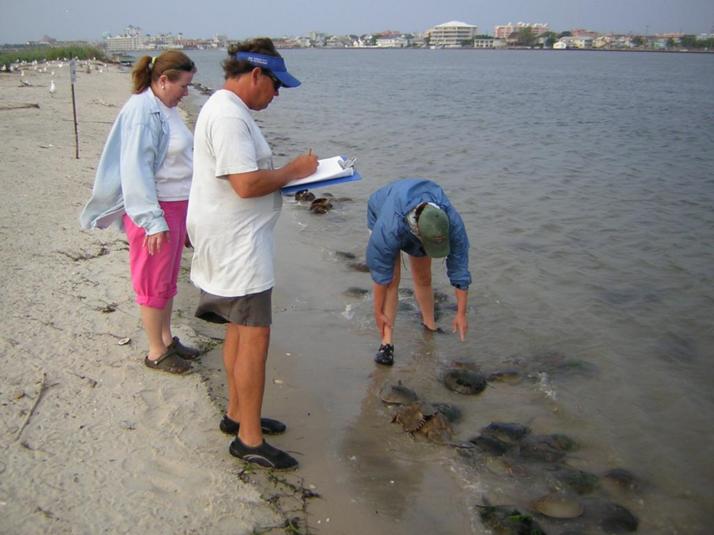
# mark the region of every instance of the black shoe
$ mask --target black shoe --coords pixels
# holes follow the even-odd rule
[[[437,326],[435,329],[432,329],[422,322],[422,326],[424,330],[430,333],[442,334],[446,334],[446,333],[442,328]]]
[[[394,346],[391,344],[381,344],[379,349],[375,356],[375,363],[387,366],[392,366],[394,362],[393,351],[394,353]]]
[[[229,447],[229,452],[234,456],[246,462],[252,463],[262,467],[278,470],[288,470],[297,468],[298,464],[297,460],[287,453],[272,446],[265,441],[259,446],[252,448],[245,445],[237,436],[231,443]]]
[[[286,430],[286,425],[280,421],[268,418],[261,418],[261,429],[263,434],[270,435],[274,435],[284,433]],[[234,435],[238,433],[241,424],[232,420],[225,414],[219,425],[220,430],[224,433]]]

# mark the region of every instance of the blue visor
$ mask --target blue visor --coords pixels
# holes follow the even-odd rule
[[[234,57],[238,60],[244,60],[255,66],[268,70],[279,80],[284,87],[291,88],[299,86],[301,82],[291,75],[287,70],[284,60],[280,57],[250,52],[238,52]]]

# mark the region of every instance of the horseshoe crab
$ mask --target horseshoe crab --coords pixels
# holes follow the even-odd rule
[[[329,199],[324,197],[322,197],[313,200],[310,206],[310,211],[317,214],[324,214],[328,212],[333,206]]]
[[[580,495],[592,493],[597,487],[599,483],[599,478],[594,474],[565,466],[558,466],[553,469],[552,476],[552,483],[554,487],[559,488],[566,487]]]
[[[497,370],[488,374],[487,379],[488,382],[499,382],[509,384],[519,384],[522,380],[522,375],[518,370],[510,368],[501,370]]]
[[[362,298],[369,294],[369,290],[367,289],[356,287],[348,287],[344,292],[343,290],[343,295],[353,298]]]
[[[549,494],[534,501],[530,506],[537,512],[551,518],[562,519],[572,519],[581,516],[584,512],[584,507],[576,500],[565,495],[559,494]]]
[[[387,404],[398,405],[403,405],[412,404],[418,401],[418,396],[414,391],[403,385],[400,380],[397,384],[390,383],[386,383],[381,389],[379,394],[382,401]]]
[[[460,408],[452,404],[440,402],[435,402],[431,404],[438,410],[438,412],[444,415],[451,424],[461,419],[462,415],[462,412]]]
[[[620,468],[616,468],[610,470],[603,474],[603,478],[610,482],[614,483],[618,488],[630,491],[637,491],[641,489],[642,485],[641,481],[633,473],[626,469]]]
[[[367,264],[363,262],[354,262],[349,264],[349,267],[356,271],[360,272],[364,272],[366,273],[370,271],[370,270]]]
[[[481,393],[487,387],[487,382],[485,378],[482,374],[467,369],[459,368],[452,368],[445,373],[443,379],[444,385],[449,389],[455,392],[467,395],[473,395]]]
[[[552,463],[560,461],[566,455],[566,451],[558,447],[556,442],[553,442],[550,435],[537,435],[528,437],[520,442],[520,453],[523,457],[534,460]]]
[[[310,202],[314,200],[315,199],[315,195],[311,192],[306,189],[307,190],[301,190],[297,192],[296,192],[294,197],[296,201],[306,201]]]
[[[451,427],[446,417],[435,409],[431,404],[424,402],[417,402],[408,405],[404,405],[398,408],[393,418],[392,422],[401,424],[404,430],[410,434],[419,433],[423,434],[426,438],[432,441],[441,443],[446,442],[450,439],[452,431]]]
[[[502,441],[511,443],[519,441],[530,433],[530,428],[521,424],[504,422],[491,422],[489,425],[481,429],[483,435],[484,434],[496,438]]]
[[[522,513],[517,509],[510,506],[477,505],[480,519],[485,526],[500,535],[545,535],[545,532],[535,520],[530,515]]]
[[[354,260],[357,258],[355,254],[350,252],[344,251],[335,251],[335,255],[340,258],[347,260]]]
[[[595,506],[596,514],[601,517],[600,526],[606,533],[614,533],[633,532],[638,529],[639,521],[637,517],[625,507],[613,502],[606,502]]]
[[[497,438],[486,435],[480,435],[469,439],[469,442],[473,443],[481,450],[496,457],[504,455],[513,446],[510,444],[502,441]]]

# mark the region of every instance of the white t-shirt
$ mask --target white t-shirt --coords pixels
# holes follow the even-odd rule
[[[233,297],[258,293],[274,287],[273,259],[274,255],[273,229],[280,214],[283,200],[279,191],[261,197],[242,199],[233,189],[227,175],[273,168],[271,150],[248,108],[238,96],[228,90],[219,90],[208,99],[198,117],[195,132],[193,181],[191,187],[187,220],[187,228],[194,250],[191,268],[191,281],[204,291],[218,296]]]
[[[193,136],[181,117],[176,107],[170,108],[166,106],[157,98],[162,113],[169,123],[169,141],[167,154],[161,166],[155,175],[157,197],[159,201],[178,201],[188,199],[193,171]]]

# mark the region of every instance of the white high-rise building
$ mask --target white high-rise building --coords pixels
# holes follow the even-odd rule
[[[451,21],[431,27],[426,33],[429,38],[429,46],[436,47],[457,48],[466,45],[471,45],[471,42],[478,33],[478,28],[477,26],[458,21]]]

